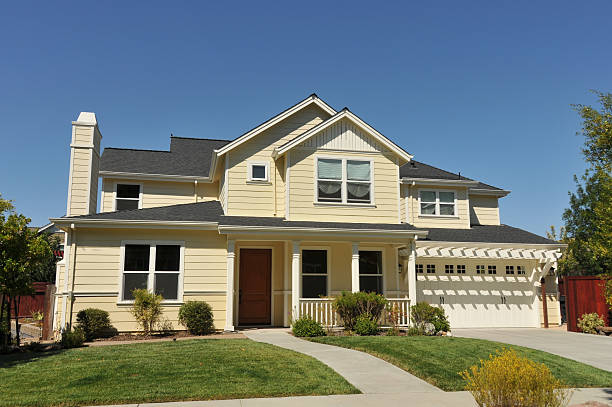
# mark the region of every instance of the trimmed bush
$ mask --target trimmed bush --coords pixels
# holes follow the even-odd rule
[[[61,346],[66,349],[80,347],[84,345],[85,339],[85,335],[82,329],[77,328],[73,330],[69,329],[65,330],[62,334],[61,341]]]
[[[81,329],[83,332],[87,341],[91,341],[97,338],[109,337],[115,335],[116,331],[110,322],[109,313],[103,310],[94,308],[88,308],[78,312],[76,318],[77,324],[77,328]]]
[[[145,289],[136,289],[133,291],[134,299],[134,303],[131,309],[131,312],[142,329],[145,335],[150,335],[154,331],[156,326],[160,320],[162,313],[161,301],[162,302],[164,298],[160,295],[152,293]]]
[[[578,319],[577,323],[577,327],[584,333],[593,334],[597,334],[597,327],[605,327],[605,322],[603,318],[599,314],[595,313],[587,313],[589,314],[584,314]]]
[[[321,324],[308,316],[304,316],[293,322],[292,326],[292,330],[293,334],[297,337],[312,337],[325,336],[325,332]]]
[[[421,334],[425,334],[428,329],[425,329],[429,326],[433,325],[433,330],[432,334],[442,331],[450,332],[450,325],[443,309],[432,306],[425,302],[420,302],[410,307],[410,314],[413,325],[419,330]]]
[[[377,322],[373,320],[371,316],[367,314],[362,314],[357,317],[355,323],[354,328],[354,332],[362,336],[366,336],[377,335],[379,328]]]
[[[358,316],[366,314],[369,315],[371,320],[377,323],[388,302],[383,296],[375,293],[357,292],[356,293],[342,292],[340,296],[334,299],[332,306],[334,310],[341,317],[345,330],[353,330]]]
[[[481,360],[480,366],[472,366],[469,370],[459,373],[466,382],[465,389],[471,393],[479,406],[494,407],[561,407],[567,405],[571,395],[571,391],[563,386],[561,382],[554,377],[546,365],[537,363],[519,355],[513,349],[503,349],[494,356],[490,355],[489,360]]]
[[[190,333],[196,335],[205,335],[214,332],[214,326],[212,309],[209,304],[203,301],[187,301],[180,307],[179,314],[179,323],[187,328]]]

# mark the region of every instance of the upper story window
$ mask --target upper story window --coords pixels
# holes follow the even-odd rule
[[[137,184],[116,184],[115,205],[115,210],[122,210],[137,209],[141,208],[141,185]]]
[[[446,264],[445,267],[445,273],[448,274],[453,274],[454,272],[454,266],[452,265]]]
[[[492,275],[493,274],[497,274],[497,269],[495,265],[488,265],[488,274]]]
[[[521,265],[518,265],[517,268],[517,274],[519,275],[523,275],[527,274],[525,272],[525,267]]]
[[[269,173],[269,163],[265,162],[248,162],[247,169],[248,173],[247,176],[247,180],[250,181],[268,182],[270,178]]]
[[[477,265],[476,268],[476,273],[479,274],[485,274],[485,266],[483,265]]]
[[[466,274],[466,266],[464,265],[457,265],[457,274]]]
[[[423,264],[416,264],[416,269],[415,267],[416,273],[421,274],[425,273],[424,272]]]
[[[456,216],[456,207],[455,192],[449,191],[419,191],[420,215],[433,216]]]
[[[368,160],[336,159],[332,158],[317,158],[317,194],[316,201],[322,203],[372,204],[372,161]]]
[[[180,300],[180,280],[183,268],[183,246],[179,244],[170,244],[162,243],[142,244],[136,242],[122,246],[123,254],[121,296],[121,301],[130,301],[134,299],[133,293],[134,289],[146,289],[161,295],[166,300]]]
[[[514,266],[510,265],[506,265],[506,274],[509,275],[513,275],[514,273]]]
[[[436,268],[435,264],[427,264],[426,267],[427,274],[435,274],[436,272]]]

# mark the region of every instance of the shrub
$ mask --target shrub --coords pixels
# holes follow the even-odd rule
[[[376,335],[379,329],[377,322],[373,320],[369,314],[362,314],[357,317],[355,322],[354,329],[355,333],[362,336],[367,336]]]
[[[191,334],[198,335],[202,335],[214,332],[214,327],[212,309],[209,304],[203,301],[187,301],[180,307],[179,314],[179,323],[186,327]]]
[[[431,327],[433,324],[433,334],[442,331],[450,331],[450,325],[443,309],[432,306],[425,302],[419,302],[411,307],[410,310],[411,320],[414,326],[423,334],[428,330],[427,327]]]
[[[554,377],[546,365],[537,363],[518,355],[513,349],[497,351],[496,356],[490,355],[489,360],[480,360],[480,366],[473,366],[469,369],[460,373],[466,384],[465,389],[471,393],[479,406],[494,407],[504,407],[508,406],[521,407],[559,407],[567,405],[572,392],[565,388],[559,380]]]
[[[163,299],[161,295],[152,293],[145,289],[136,289],[133,291],[134,299],[134,303],[131,309],[131,312],[142,329],[145,335],[150,335],[154,330],[161,317],[162,311],[161,303]]]
[[[605,326],[605,321],[601,318],[599,314],[595,313],[589,313],[587,314],[583,314],[578,320],[577,325],[580,330],[585,333],[593,334],[597,334],[597,328]]]
[[[353,330],[356,320],[359,315],[368,314],[373,321],[378,322],[383,311],[387,304],[387,300],[381,295],[374,293],[357,292],[355,293],[342,292],[340,296],[334,299],[333,304],[334,311],[338,313],[343,322],[345,330]]]
[[[293,322],[292,327],[292,331],[295,336],[300,337],[312,337],[325,336],[325,332],[321,324],[308,316],[303,316]]]
[[[82,329],[77,328],[73,330],[69,329],[65,330],[62,334],[61,341],[61,346],[66,349],[72,348],[81,347],[85,341],[85,335]]]
[[[423,332],[419,329],[413,326],[408,329],[407,334],[409,336],[416,336],[423,335]]]
[[[87,308],[78,312],[76,318],[77,324],[77,328],[80,328],[83,332],[87,341],[91,341],[97,338],[112,336],[116,333],[116,331],[110,322],[109,313],[103,310],[94,308]]]

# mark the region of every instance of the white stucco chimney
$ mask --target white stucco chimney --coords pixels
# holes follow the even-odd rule
[[[67,207],[67,216],[75,216],[96,213],[97,209],[98,181],[99,174],[101,134],[99,130],[95,113],[89,112],[81,112],[76,121],[72,121],[72,131],[69,180]]]

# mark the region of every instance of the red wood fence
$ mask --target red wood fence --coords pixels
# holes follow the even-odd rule
[[[604,283],[598,276],[564,276],[560,282],[559,288],[562,295],[565,295],[566,312],[567,318],[567,329],[570,331],[579,332],[577,325],[577,321],[583,314],[595,312],[604,318],[606,326],[610,326],[609,309],[604,297]]]
[[[21,296],[19,302],[19,318],[28,317],[32,317],[33,312],[39,312],[44,313],[45,309],[45,294],[49,286],[53,286],[52,283],[40,282],[33,283],[34,290],[34,294],[30,296]],[[15,311],[13,307],[12,310],[13,316],[15,315]]]

